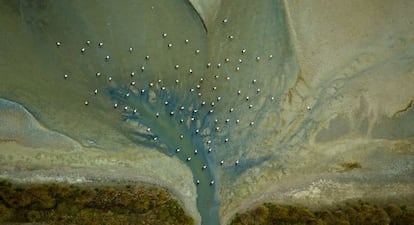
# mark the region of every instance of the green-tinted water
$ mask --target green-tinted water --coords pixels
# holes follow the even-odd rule
[[[282,121],[276,121],[275,128],[263,128],[269,114],[278,116],[280,97],[296,78],[296,69],[281,1],[224,1],[219,10],[215,28],[206,32],[199,17],[189,3],[183,0],[143,1],[109,1],[3,1],[1,8],[0,61],[0,96],[23,104],[44,124],[77,140],[85,146],[93,146],[109,150],[133,143],[140,145],[149,145],[169,155],[176,155],[188,164],[193,173],[194,182],[199,181],[197,203],[202,219],[202,224],[219,224],[219,201],[218,190],[243,171],[261,163],[269,157],[249,158],[247,150],[254,146],[259,137],[266,138]],[[218,171],[227,180],[218,180]]]

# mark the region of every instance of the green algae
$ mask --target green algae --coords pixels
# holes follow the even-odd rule
[[[177,201],[170,196],[165,190],[159,188],[136,186],[116,187],[78,186],[62,184],[26,184],[22,186],[12,184],[6,181],[0,181],[0,223],[34,223],[57,224],[181,224],[194,224],[193,219],[187,215]]]
[[[360,202],[353,204],[347,204],[344,206],[331,209],[327,209],[319,211],[312,211],[308,208],[299,206],[281,205],[266,203],[254,209],[236,215],[230,225],[246,225],[250,224],[261,225],[279,224],[284,225],[302,225],[306,224],[319,225],[382,225],[399,225],[414,224],[414,210],[403,206],[399,207],[392,204],[381,206],[371,204],[364,202]]]

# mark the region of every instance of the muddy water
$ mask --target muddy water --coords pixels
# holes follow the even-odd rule
[[[187,1],[179,0],[145,1],[117,1],[26,1],[4,2],[1,7],[1,23],[4,32],[0,33],[0,96],[23,104],[45,125],[79,141],[83,145],[97,147],[110,151],[126,145],[145,145],[185,161],[192,170],[194,182],[197,186],[197,205],[202,218],[202,224],[219,224],[219,188],[224,188],[236,176],[245,170],[263,162],[267,157],[252,159],[246,156],[257,138],[269,135],[269,130],[261,128],[268,115],[278,113],[281,94],[296,80],[296,68],[290,44],[282,3],[278,1],[225,1],[217,14],[216,24],[207,33],[199,17]],[[217,175],[218,171],[226,180],[221,181]]]

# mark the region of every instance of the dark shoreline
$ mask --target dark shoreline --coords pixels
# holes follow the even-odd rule
[[[379,204],[358,200],[331,207],[325,207],[319,210],[312,210],[309,208],[296,205],[285,205],[281,204],[265,203],[247,211],[237,213],[230,223],[230,225],[269,224],[282,224],[297,225],[301,224],[318,225],[328,225],[332,224],[339,225],[389,225],[407,225],[414,224],[414,209],[406,205],[389,204],[385,203]]]
[[[150,186],[139,184],[120,184],[116,185],[106,184],[105,185],[93,184],[76,185],[63,183],[11,183],[5,180],[0,180],[0,224],[9,223],[33,223],[62,224],[136,224],[144,221],[150,224],[162,224],[166,221],[173,224],[194,224],[194,219],[185,214],[183,207],[180,204],[166,189],[154,186]]]

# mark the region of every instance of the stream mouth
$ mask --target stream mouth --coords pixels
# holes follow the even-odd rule
[[[26,111],[18,116],[7,101],[0,102],[2,113],[0,120],[0,148],[7,147],[0,155],[2,173],[12,177],[8,171],[16,170],[25,179],[44,179],[43,173],[53,178],[79,182],[101,178],[105,180],[144,182],[168,187],[180,199],[198,223],[215,225],[228,222],[231,217],[248,205],[265,201],[309,204],[341,201],[362,197],[369,199],[388,198],[397,193],[402,199],[412,195],[414,117],[413,104],[413,22],[410,17],[414,4],[407,0],[389,1],[359,1],[357,5],[346,1],[328,1],[246,0],[205,1],[199,0],[59,0],[0,0],[0,98],[21,105]]]
[[[17,27],[18,34],[8,51],[31,58],[34,66],[30,68],[11,67],[10,72],[20,71],[24,74],[35,73],[37,79],[11,75],[5,79],[5,87],[24,87],[23,94],[18,97],[11,95],[7,97],[28,106],[45,125],[80,142],[85,146],[100,147],[104,149],[117,149],[120,145],[133,143],[139,146],[150,147],[169,156],[177,157],[191,169],[194,183],[197,189],[197,206],[204,225],[220,225],[220,191],[227,187],[243,172],[268,160],[271,156],[252,157],[248,151],[256,147],[256,137],[268,137],[274,128],[263,129],[269,114],[278,116],[280,97],[289,85],[296,80],[296,68],[283,11],[283,2],[269,0],[252,3],[246,0],[222,2],[215,21],[209,20],[209,32],[190,2],[184,0],[140,1],[125,0],[121,2],[105,1],[43,1],[37,2],[24,1],[1,8],[12,18],[10,27]],[[91,118],[100,118],[100,128],[87,123],[91,121],[76,121],[77,114]],[[117,142],[101,134],[111,132],[101,128],[108,127],[121,134]],[[67,123],[69,117],[74,123]]]
[[[216,161],[211,149],[212,145],[208,143],[214,139],[214,134],[204,135],[197,131],[208,126],[209,121],[210,113],[204,115],[200,112],[186,109],[202,107],[201,103],[195,97],[189,100],[185,100],[167,89],[163,89],[157,85],[153,88],[141,89],[140,93],[135,93],[128,87],[114,87],[108,88],[108,93],[120,108],[124,106],[131,108],[132,112],[122,112],[124,120],[131,124],[129,137],[140,146],[143,142],[136,137],[149,137],[147,141],[158,147],[159,151],[167,155],[176,157],[183,161],[192,171],[194,183],[197,187],[197,206],[202,219],[202,224],[220,224],[219,215],[219,207],[220,203],[217,192],[217,186],[219,182],[216,175]],[[139,131],[134,124],[143,126]],[[182,102],[190,102],[186,106]],[[176,118],[184,118],[185,124],[182,120]],[[162,144],[166,148],[161,148]]]

